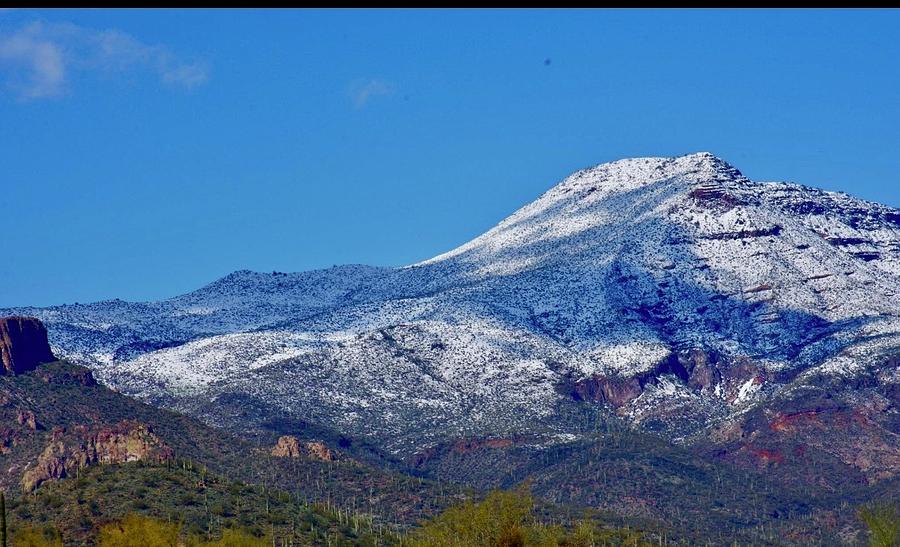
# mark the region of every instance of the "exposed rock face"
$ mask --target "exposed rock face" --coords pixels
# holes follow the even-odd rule
[[[112,464],[136,461],[149,461],[160,463],[173,459],[173,452],[152,430],[148,425],[137,422],[124,421],[111,428],[104,428],[88,438],[86,447],[89,461],[103,464]]]
[[[18,374],[33,370],[41,363],[54,361],[55,358],[49,346],[47,332],[41,321],[35,318],[18,316],[0,318],[0,358],[2,362],[4,374]]]
[[[321,461],[334,461],[336,458],[334,454],[324,443],[316,441],[306,442],[305,447],[309,458]]]
[[[4,427],[0,430],[0,455],[7,455],[12,452],[12,448],[16,445],[20,435],[14,428]]]
[[[716,356],[699,349],[693,349],[679,357],[679,361],[689,374],[688,382],[688,386],[694,390],[701,391],[712,388],[720,382],[721,378],[721,374],[715,366]]]
[[[616,376],[607,376],[595,375],[579,382],[575,386],[575,395],[577,399],[607,403],[616,408],[621,407],[635,399],[643,392],[642,387],[638,377],[624,378]]]
[[[890,387],[874,383],[867,387],[857,386],[858,379],[846,379],[843,385],[832,384],[825,395],[810,391],[797,393],[794,398],[781,400],[778,409],[754,407],[735,420],[726,420],[709,435],[718,446],[708,454],[742,466],[759,469],[787,483],[803,482],[824,485],[838,490],[842,484],[875,483],[894,480],[900,475],[900,434],[897,429],[895,404],[890,397]]]
[[[302,452],[299,440],[293,436],[281,436],[271,451],[271,455],[278,457],[286,457],[297,458],[301,457]]]
[[[275,447],[271,450],[271,454],[276,457],[303,458],[320,461],[334,461],[336,458],[334,453],[323,443],[319,441],[301,441],[294,436],[288,435],[280,437]]]
[[[21,482],[23,490],[27,492],[33,491],[45,481],[65,478],[73,472],[90,465],[123,463],[135,461],[146,461],[160,463],[171,460],[174,456],[173,451],[145,424],[126,420],[112,427],[106,427],[92,433],[82,426],[76,427],[73,435],[68,434],[63,428],[57,428],[52,432],[50,442],[39,457],[35,465],[26,470]]]
[[[25,426],[32,430],[36,430],[42,427],[39,423],[38,424],[34,411],[20,410],[17,414],[17,424]]]
[[[701,206],[720,213],[726,212],[744,203],[740,198],[728,192],[722,184],[712,182],[699,185],[687,195]]]
[[[731,404],[737,401],[767,381],[766,370],[748,358],[742,356],[722,357],[716,353],[695,348],[677,357],[680,367],[684,369],[685,379],[688,386],[697,392],[707,393],[717,396]]]
[[[624,407],[639,397],[649,386],[658,385],[662,376],[673,375],[694,393],[721,400],[731,405],[739,403],[756,391],[767,381],[766,370],[748,358],[741,356],[723,356],[714,351],[693,348],[679,353],[672,353],[649,370],[632,376],[610,375],[593,375],[575,381],[571,394],[575,399],[606,403],[616,409]]]
[[[48,480],[56,480],[64,478],[73,470],[83,467],[82,462],[69,454],[63,441],[55,440],[46,446],[34,467],[29,468],[24,474],[21,483],[24,492],[33,492],[39,485]]]

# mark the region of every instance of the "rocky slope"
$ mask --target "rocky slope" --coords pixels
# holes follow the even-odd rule
[[[405,456],[457,438],[538,435],[546,445],[573,442],[587,434],[585,414],[612,413],[638,427],[754,465],[771,440],[792,430],[792,441],[827,453],[869,481],[897,475],[900,331],[900,211],[847,196],[793,184],[753,182],[719,158],[703,153],[674,158],[640,158],[619,161],[576,172],[491,230],[463,246],[419,264],[397,269],[349,266],[296,274],[237,272],[192,293],[159,302],[136,303],[117,301],[12,311],[39,316],[47,324],[54,352],[91,368],[101,382],[147,401],[188,412],[212,424],[249,431],[270,425],[274,415],[317,423]],[[865,420],[865,432],[851,441],[874,447],[862,463],[828,443],[811,444],[820,434],[811,421],[782,430],[774,423],[793,412],[815,411],[825,398],[829,407]]]

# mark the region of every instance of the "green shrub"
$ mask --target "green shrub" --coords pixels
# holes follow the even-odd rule
[[[476,545],[490,547],[589,547],[623,545],[632,546],[649,546],[640,532],[627,529],[609,529],[588,520],[579,521],[569,530],[559,525],[549,525],[538,521],[534,516],[534,504],[527,485],[512,491],[493,491],[481,502],[468,502],[451,508],[426,523],[411,535],[411,544],[420,547],[458,547]]]
[[[180,526],[173,523],[167,523],[147,517],[132,514],[127,516],[121,521],[108,524],[100,528],[99,541],[100,547],[147,547],[151,546],[166,547],[177,547],[180,533]]]
[[[272,544],[271,538],[255,536],[243,530],[231,529],[224,530],[220,538],[207,541],[203,539],[199,533],[191,533],[181,525],[135,514],[130,514],[120,521],[108,524],[101,528],[99,538],[99,547],[162,547],[182,545],[188,547],[265,547]],[[30,546],[56,545],[60,543],[25,543]],[[35,532],[31,536],[38,537]]]
[[[60,534],[51,528],[41,530],[33,528],[26,528],[12,534],[11,545],[18,547],[62,547],[63,543]]]

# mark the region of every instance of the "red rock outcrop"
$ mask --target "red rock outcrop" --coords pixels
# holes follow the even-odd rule
[[[1,372],[5,374],[18,374],[34,370],[40,364],[56,360],[49,346],[46,328],[38,319],[18,316],[0,318],[0,358],[3,368]]]
[[[271,456],[280,457],[301,458],[303,452],[301,448],[300,442],[295,436],[281,436],[271,451]]]
[[[286,435],[280,437],[278,441],[271,451],[271,455],[277,457],[303,458],[320,461],[334,461],[336,458],[334,453],[323,443],[319,441],[300,441],[296,436]]]
[[[817,409],[815,410],[809,410],[785,414],[780,412],[770,421],[769,426],[772,431],[793,433],[798,429],[808,424],[813,423],[817,425],[822,423],[815,417],[823,412]]]
[[[336,458],[334,454],[324,443],[317,441],[311,441],[305,443],[307,454],[311,459],[322,461],[334,461]]]
[[[743,200],[729,193],[721,184],[711,183],[707,183],[698,186],[689,193],[689,197],[693,199],[697,205],[720,213],[728,211],[739,205],[744,204]]]
[[[125,463],[135,461],[143,461],[162,463],[173,459],[174,453],[146,424],[125,420],[111,427],[104,427],[90,434],[83,426],[76,428],[75,435],[71,435],[61,428],[54,429],[49,443],[45,448],[34,465],[29,467],[24,473],[21,484],[24,491],[31,492],[44,482],[64,478],[79,469],[92,465]]]
[[[780,480],[829,485],[834,480],[859,480],[871,484],[900,477],[900,437],[893,428],[890,401],[874,397],[868,400],[841,401],[813,398],[807,402],[793,401],[785,404],[785,410],[758,409],[745,414],[742,419],[724,424],[710,435],[713,441],[722,444],[722,449],[715,455],[740,465],[779,473]]]
[[[699,393],[713,393],[731,403],[738,401],[739,397],[747,382],[752,380],[755,385],[766,383],[767,377],[765,369],[748,358],[740,356],[724,356],[697,347],[680,353],[672,353],[649,370],[630,377],[596,374],[574,381],[571,392],[575,399],[606,403],[617,409],[621,408],[640,396],[647,385],[656,384],[660,376],[672,374],[676,376],[690,388]]]

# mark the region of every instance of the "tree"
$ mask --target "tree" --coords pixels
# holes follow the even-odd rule
[[[884,504],[876,504],[864,507],[859,510],[859,517],[867,526],[869,533],[869,542],[872,547],[895,547],[900,544],[900,513],[896,506]]]
[[[449,509],[426,523],[418,530],[411,534],[412,545],[420,547],[458,547],[474,545],[490,547],[592,547],[620,545],[635,546],[648,545],[640,532],[627,529],[606,528],[593,521],[587,519],[574,523],[570,531],[559,525],[549,525],[538,521],[534,515],[534,503],[527,483],[512,491],[492,491],[483,501],[476,503],[471,501]]]
[[[526,486],[514,491],[492,491],[483,501],[476,503],[470,501],[456,507],[452,507],[423,526],[414,537],[414,545],[433,547],[475,545],[512,547],[525,545],[525,531],[522,527],[530,521],[533,504],[531,494]]]

